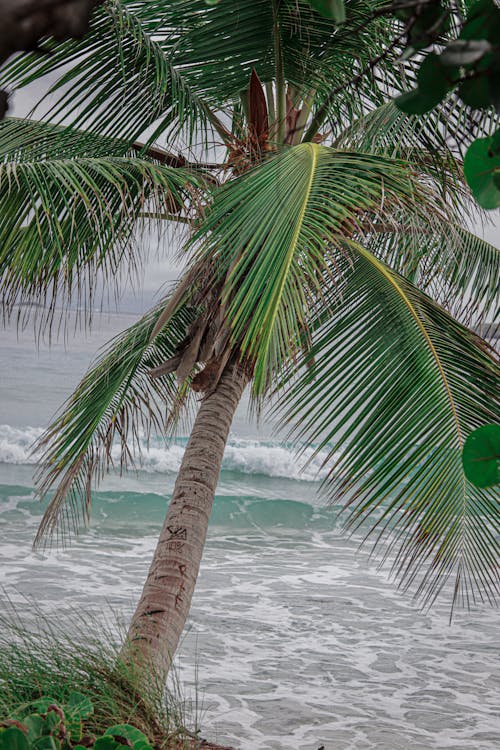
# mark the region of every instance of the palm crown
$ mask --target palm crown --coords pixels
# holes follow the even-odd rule
[[[111,281],[125,263],[141,262],[132,243],[136,223],[172,221],[188,228],[184,246],[188,259],[185,274],[164,301],[114,341],[88,373],[43,438],[47,453],[38,478],[42,494],[60,480],[38,534],[57,529],[62,535],[90,513],[91,484],[108,466],[111,446],[118,438],[126,464],[141,430],[173,428],[197,391],[207,399],[218,390],[223,374],[238,364],[259,410],[267,402],[299,442],[306,438],[330,453],[326,495],[346,498],[351,527],[371,516],[375,542],[392,532],[384,549],[401,581],[430,603],[450,576],[455,576],[455,597],[495,598],[498,521],[493,493],[467,483],[460,460],[464,438],[477,426],[498,419],[497,368],[489,347],[449,313],[466,323],[493,310],[498,301],[498,250],[470,234],[460,223],[473,214],[459,165],[460,149],[481,123],[465,128],[463,111],[448,102],[422,119],[404,116],[388,99],[413,72],[396,61],[401,30],[376,12],[383,3],[349,2],[347,23],[340,27],[315,13],[303,0],[225,0],[213,6],[204,2],[110,0],[97,12],[89,35],[79,42],[45,42],[41,53],[22,55],[5,68],[3,79],[20,86],[60,69],[60,77],[51,89],[57,101],[45,122],[9,120],[0,125],[2,220],[1,273],[5,306],[46,302],[49,321],[57,305],[91,289],[99,272]]]

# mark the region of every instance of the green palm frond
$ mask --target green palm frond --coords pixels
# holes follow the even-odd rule
[[[328,449],[329,478],[323,487],[329,498],[343,500],[348,506],[347,527],[353,529],[371,527],[368,536],[383,548],[383,558],[392,560],[392,572],[405,588],[411,587],[424,605],[430,605],[444,586],[453,581],[453,601],[494,600],[498,592],[499,517],[497,499],[492,491],[476,489],[465,477],[461,457],[464,440],[471,431],[484,423],[499,421],[499,368],[487,346],[474,334],[461,326],[433,301],[355,242],[350,244],[352,271],[346,273],[340,296],[336,287],[330,291],[329,311],[319,319],[313,346],[288,373],[279,403],[280,416],[297,425],[294,436],[316,442],[318,451]],[[337,263],[348,263],[339,255]],[[297,378],[297,365],[303,369]]]
[[[406,163],[378,156],[338,151],[314,144],[303,144],[287,151],[224,187],[216,198],[195,240],[202,243],[197,255],[214,267],[219,280],[225,277],[222,301],[232,326],[234,340],[240,347],[243,355],[255,362],[254,391],[259,394],[265,390],[286,359],[293,357],[302,345],[311,310],[322,303],[322,275],[325,268],[335,277],[335,267],[329,267],[334,250],[345,237],[358,230],[368,234],[372,226],[385,221],[397,227],[394,217],[403,208],[431,226],[433,213],[442,218],[442,205],[427,189],[418,185]]]
[[[351,120],[335,139],[334,145],[339,148],[358,148],[362,150],[402,158],[411,158],[412,154],[422,150],[426,153],[428,158],[437,152],[439,160],[450,153],[463,157],[467,147],[474,138],[487,135],[494,131],[499,118],[489,112],[471,114],[470,109],[459,103],[452,100],[447,100],[429,112],[419,116],[407,115],[397,108],[391,99],[375,109],[365,112],[361,117]]]
[[[109,0],[94,16],[89,34],[80,41],[45,40],[40,49],[48,54],[28,53],[20,56],[4,68],[0,80],[6,86],[24,86],[47,74],[60,71],[60,78],[49,91],[58,100],[50,116],[133,141],[147,128],[154,125],[153,138],[166,134],[172,139],[182,133],[192,146],[199,131],[208,142],[208,123],[212,124],[224,142],[227,135],[220,112],[233,109],[242,92],[247,89],[251,71],[255,68],[262,82],[290,83],[292,99],[311,98],[313,112],[319,107],[335,82],[341,89],[328,108],[331,128],[335,131],[355,115],[361,114],[368,104],[382,104],[384,93],[397,85],[399,74],[395,55],[380,61],[377,71],[354,82],[353,75],[383,53],[394,31],[393,25],[385,19],[375,18],[373,11],[383,5],[383,1],[350,0],[348,22],[340,30],[335,23],[312,10],[307,0],[229,0],[211,5],[202,0],[171,0],[167,3],[156,0]]]
[[[185,385],[178,386],[173,374],[152,379],[149,373],[174,355],[193,320],[193,311],[184,304],[176,308],[168,322],[156,336],[151,336],[165,305],[163,301],[135,324],[114,339],[85,376],[73,394],[38,443],[37,448],[44,450],[36,480],[39,493],[43,496],[57,483],[57,488],[46,510],[34,544],[43,545],[54,533],[62,542],[83,523],[87,523],[92,503],[92,487],[117,460],[121,470],[134,465],[134,453],[140,455],[141,444],[152,433],[165,434],[167,422],[172,428],[189,405],[189,392]],[[112,452],[115,445],[118,459]]]
[[[184,202],[187,186],[199,184],[199,178],[188,170],[171,168],[128,153],[122,142],[28,121],[7,120],[0,123],[0,199],[2,206],[0,221],[0,279],[4,304],[7,310],[19,303],[30,305],[42,302],[51,305],[68,301],[84,287],[93,288],[97,273],[116,283],[115,275],[128,263],[136,261],[131,242],[132,233],[142,213],[149,208],[161,215],[180,210]]]
[[[60,77],[48,92],[57,99],[50,114],[52,120],[61,120],[108,135],[123,138],[130,144],[155,122],[159,132],[181,133],[192,143],[199,127],[206,131],[209,108],[193,89],[160,40],[171,37],[172,30],[160,14],[160,3],[123,2],[112,0],[96,11],[88,34],[81,40],[57,41],[50,39],[41,46],[47,54],[29,53],[19,56],[3,70],[0,78],[5,86],[24,86],[49,73],[61,70]]]
[[[500,250],[486,241],[474,235],[467,230],[450,222],[445,222],[441,227],[437,221],[431,229],[423,223],[420,234],[414,224],[412,232],[380,230],[364,240],[365,246],[376,256],[428,294],[465,325],[476,325],[484,321],[497,318],[500,306]],[[400,222],[404,229],[404,219]]]

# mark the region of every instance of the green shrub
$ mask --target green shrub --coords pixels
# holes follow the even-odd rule
[[[44,697],[27,704],[21,705],[11,718],[0,723],[0,750],[86,750],[90,748],[97,750],[123,750],[124,745],[135,750],[152,750],[149,740],[139,729],[128,724],[119,724],[108,728],[100,738],[85,733],[86,722],[94,712],[94,708],[89,698],[82,693],[71,692],[65,705],[59,705],[50,697]]]
[[[177,681],[168,691],[150,676],[146,683],[133,667],[120,661],[119,652],[122,636],[116,626],[105,625],[73,611],[56,625],[28,600],[26,613],[19,617],[20,606],[10,606],[8,613],[0,614],[0,750],[80,750],[81,737],[85,738],[84,746],[101,750],[118,750],[116,743],[140,750],[168,747],[175,737],[179,748],[183,747],[182,737],[191,737],[197,732],[187,732],[186,727],[194,724],[191,703],[181,698]],[[115,729],[120,740],[116,741],[112,737]],[[29,628],[24,621],[32,622]]]

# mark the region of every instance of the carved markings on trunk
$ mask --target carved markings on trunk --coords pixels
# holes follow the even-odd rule
[[[181,539],[185,540],[187,537],[187,529],[184,527],[179,527],[167,526],[167,530],[170,534],[168,540],[175,539]]]
[[[180,527],[168,526],[167,529],[170,535],[167,538],[164,546],[169,550],[174,551],[178,551],[182,549],[187,538],[187,529],[184,527]]]

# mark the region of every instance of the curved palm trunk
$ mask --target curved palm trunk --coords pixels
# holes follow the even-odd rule
[[[240,366],[228,366],[214,392],[202,400],[184,455],[166,517],[140,601],[132,620],[122,658],[139,666],[153,668],[159,678],[163,679],[167,673],[188,615],[201,560],[223,454],[235,412],[249,378]]]

